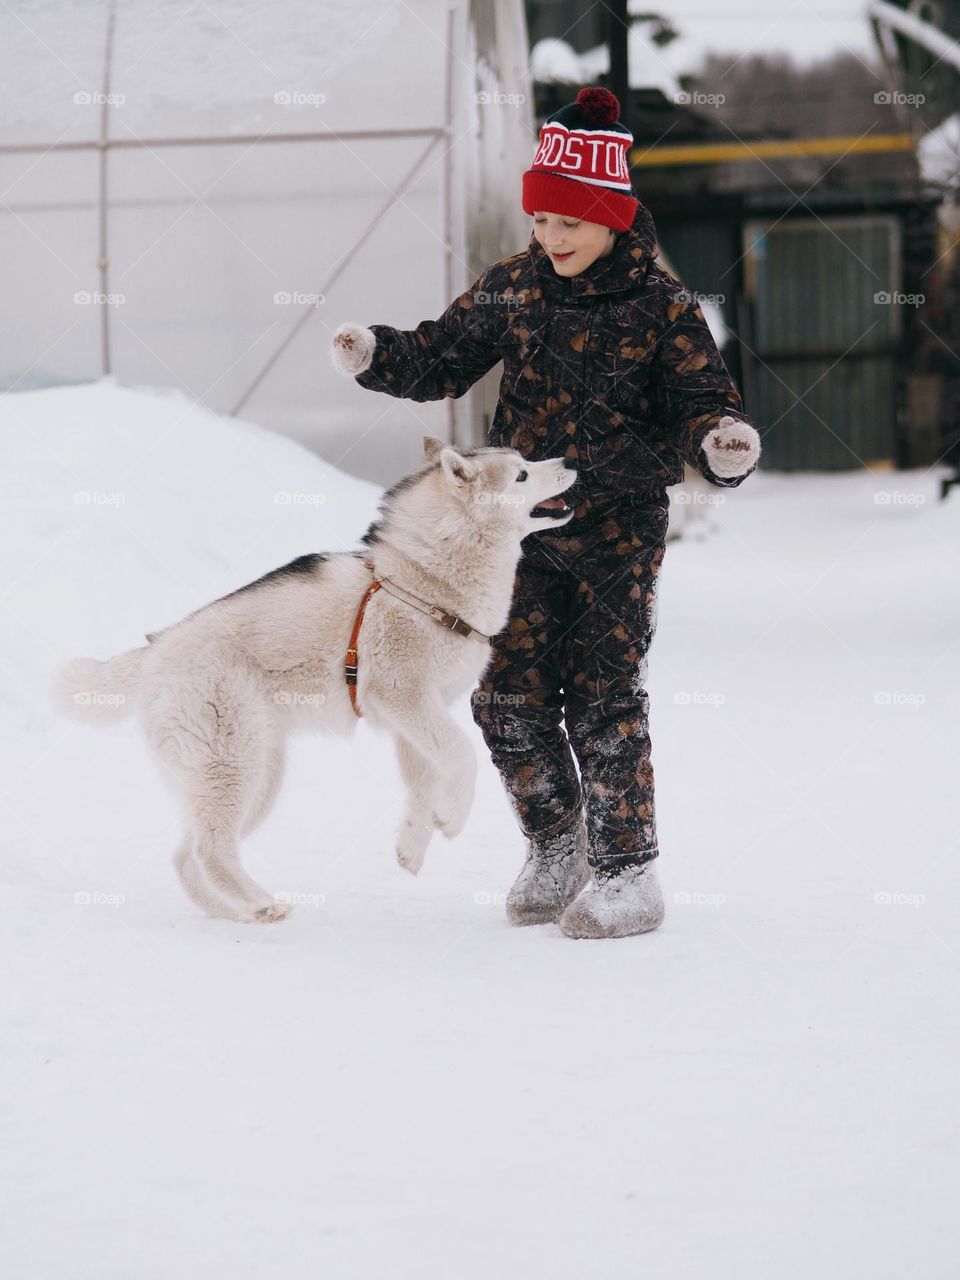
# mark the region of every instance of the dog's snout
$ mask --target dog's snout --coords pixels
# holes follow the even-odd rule
[[[564,457],[563,462],[564,468],[568,470],[577,470],[577,464],[576,460],[568,457]]]

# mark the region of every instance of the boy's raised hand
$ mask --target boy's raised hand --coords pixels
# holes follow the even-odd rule
[[[731,477],[744,475],[757,464],[760,454],[760,437],[753,426],[730,415],[721,418],[717,427],[711,430],[703,440],[702,447],[711,470],[719,477]]]
[[[370,367],[376,345],[376,337],[369,328],[350,322],[345,322],[334,332],[330,353],[331,361],[335,369],[343,375],[353,377]]]

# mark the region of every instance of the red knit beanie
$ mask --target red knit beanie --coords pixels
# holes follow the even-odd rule
[[[638,205],[629,176],[629,149],[633,142],[633,134],[619,121],[620,105],[616,96],[603,86],[581,88],[575,100],[551,115],[540,129],[540,141],[531,168],[522,175],[522,208],[529,214],[540,211],[575,217],[623,231],[631,228]]]

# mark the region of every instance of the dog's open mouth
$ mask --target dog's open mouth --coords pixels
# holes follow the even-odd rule
[[[542,501],[532,508],[530,515],[534,518],[561,518],[570,514],[573,510],[562,496],[557,496]]]

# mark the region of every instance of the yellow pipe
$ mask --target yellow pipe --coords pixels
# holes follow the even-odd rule
[[[914,140],[910,133],[856,135],[813,138],[691,144],[679,146],[654,146],[648,150],[637,148],[631,153],[630,164],[635,167],[693,164],[709,164],[772,158],[824,155],[843,153],[857,154],[913,150]]]

